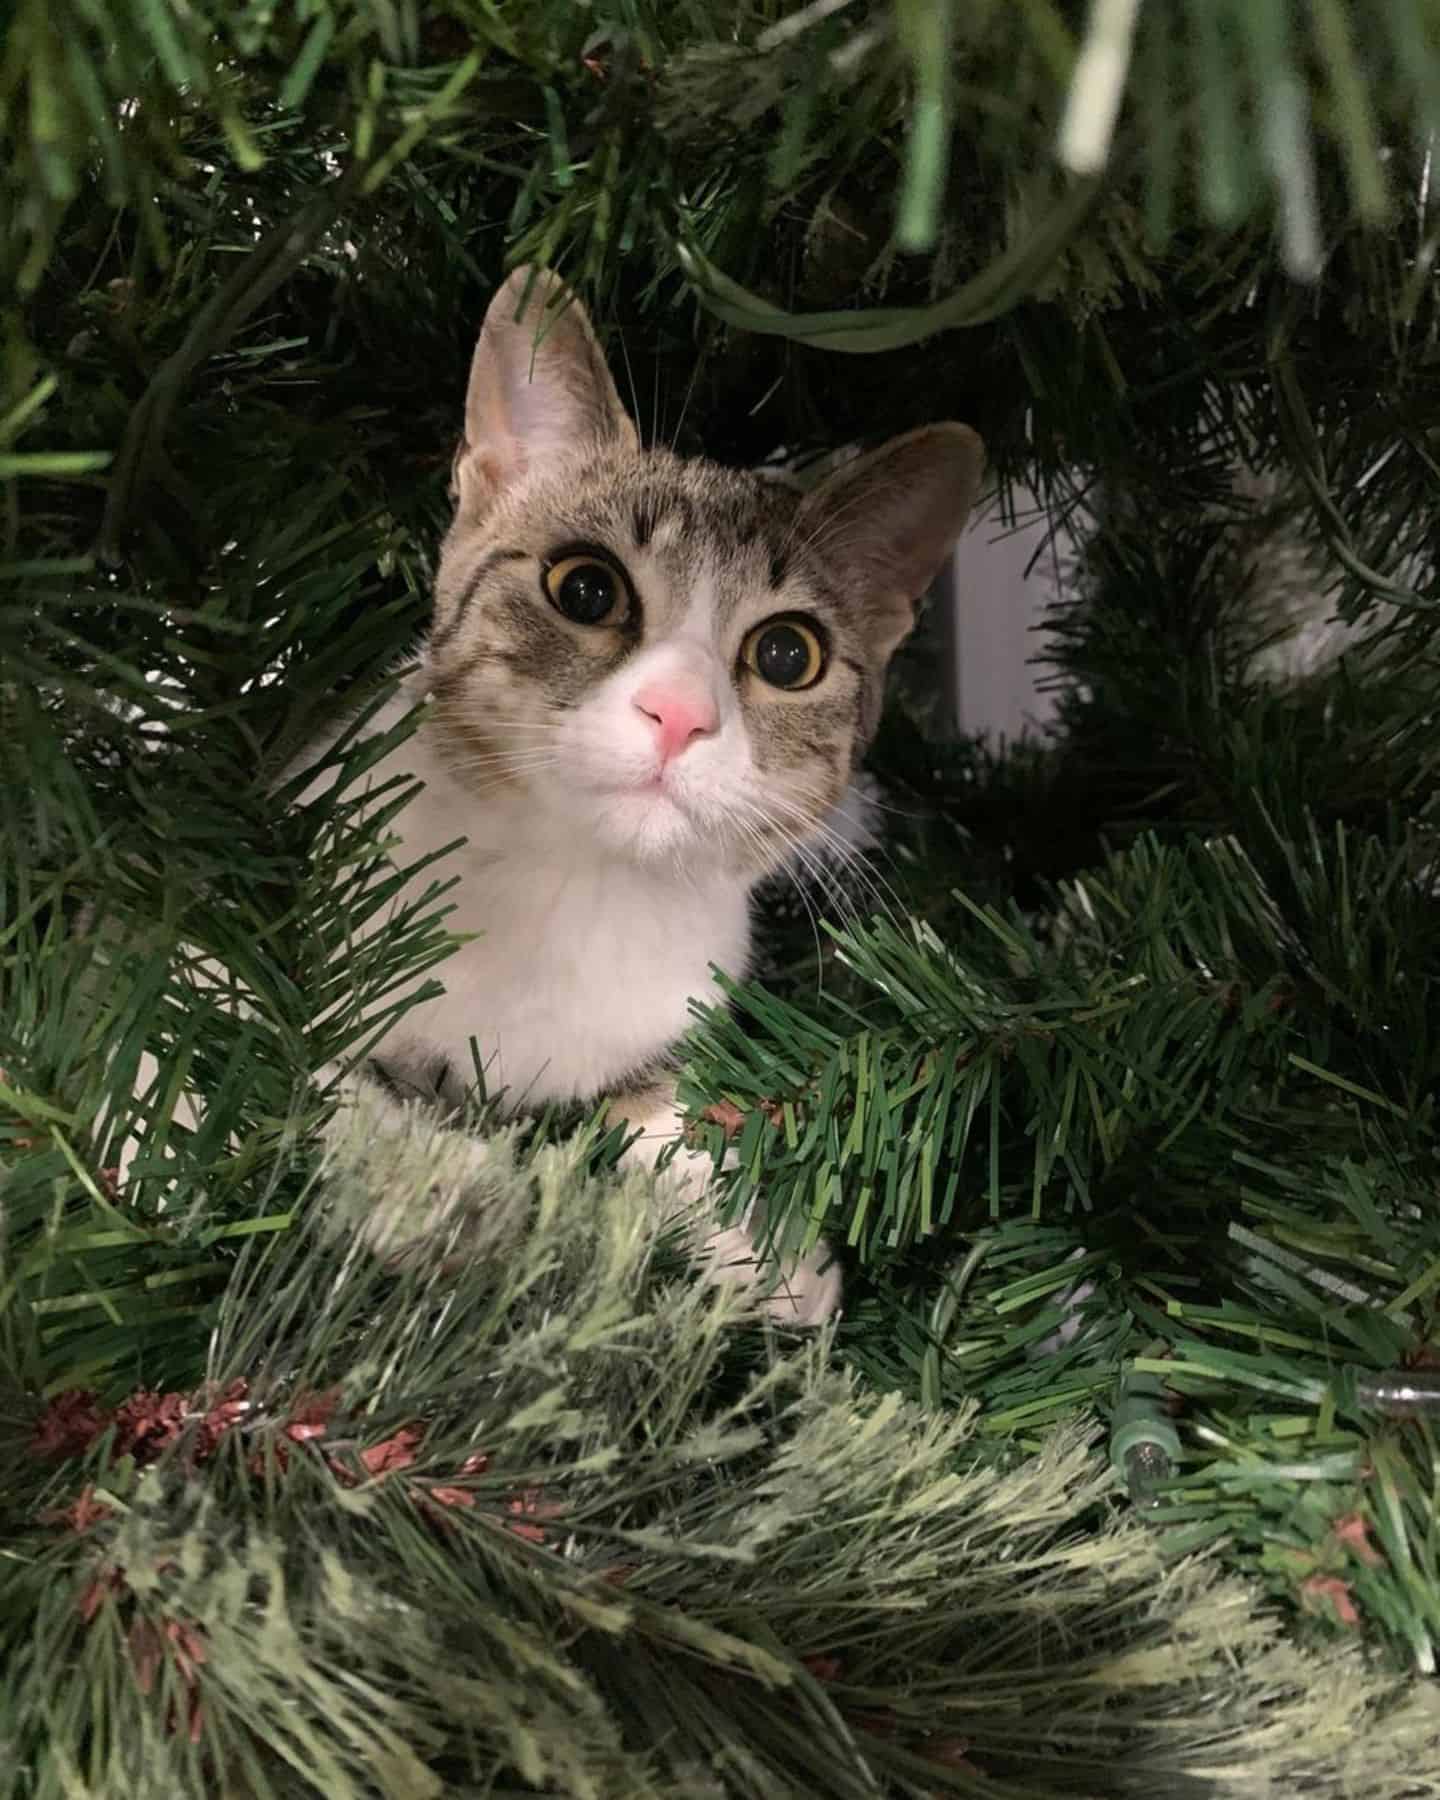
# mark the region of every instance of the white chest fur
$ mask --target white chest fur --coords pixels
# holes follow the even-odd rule
[[[405,1064],[445,1057],[454,1082],[470,1085],[478,1053],[489,1093],[505,1088],[511,1105],[520,1108],[608,1093],[665,1053],[691,1022],[690,1000],[714,996],[712,965],[742,977],[749,958],[748,883],[741,879],[695,878],[631,864],[552,828],[503,791],[479,795],[435,765],[424,728],[373,774],[377,782],[402,769],[420,775],[427,787],[396,820],[396,860],[407,864],[463,836],[469,841],[418,877],[406,899],[436,878],[458,878],[446,924],[458,934],[476,934],[434,971],[446,993],[409,1010],[375,1051],[382,1061]]]

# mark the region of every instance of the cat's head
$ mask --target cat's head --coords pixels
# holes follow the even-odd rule
[[[448,765],[481,796],[503,788],[537,819],[613,855],[701,872],[723,866],[754,877],[778,866],[838,802],[878,717],[886,665],[965,520],[979,483],[984,452],[974,431],[954,423],[919,429],[842,468],[809,494],[700,460],[641,448],[581,306],[549,275],[520,269],[495,294],[475,349],[454,483],[457,510],[440,559],[426,669]]]

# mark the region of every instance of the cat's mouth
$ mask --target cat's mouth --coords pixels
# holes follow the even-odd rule
[[[685,782],[681,779],[674,762],[638,772],[633,769],[615,768],[601,776],[601,785],[613,795],[652,800],[664,800],[685,810]]]
[[[644,859],[657,855],[672,856],[691,852],[708,840],[709,830],[706,812],[666,770],[640,778],[616,783],[611,787],[596,822],[602,834]]]
[[[632,785],[626,790],[643,796],[663,798],[685,810],[673,783],[667,779],[666,772],[662,770]]]
[[[662,770],[653,775],[620,787],[618,791],[621,796],[637,802],[640,807],[648,807],[663,815],[677,815],[688,820],[694,819],[693,808],[687,803],[680,787]]]
[[[594,839],[609,852],[646,865],[695,866],[733,859],[734,847],[725,801],[706,771],[685,769],[672,761],[659,767],[650,758],[616,759],[611,763],[573,763],[545,772],[541,791],[558,816],[581,834]]]

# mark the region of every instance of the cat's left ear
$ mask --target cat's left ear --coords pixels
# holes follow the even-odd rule
[[[453,482],[458,511],[478,516],[527,473],[605,447],[631,449],[637,442],[634,426],[625,412],[585,310],[567,287],[550,272],[528,266],[516,269],[496,292],[486,313],[472,361],[466,401],[465,440],[454,461]]]
[[[914,430],[847,464],[823,481],[801,504],[798,534],[850,587],[863,589],[865,624],[872,656],[882,666],[914,625],[916,604],[935,578],[965,524],[978,493],[984,469],[984,445],[977,433],[965,425],[947,422]]]

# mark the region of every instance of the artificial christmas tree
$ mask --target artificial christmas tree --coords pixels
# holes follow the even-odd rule
[[[0,1386],[5,1434],[3,1793],[1417,1793],[1440,1791],[1434,1459],[1437,1278],[1434,801],[1437,357],[1431,145],[1440,120],[1440,17],[1428,0],[1204,0],[1173,6],[379,4],[236,8],[20,3],[7,23],[0,86],[6,518],[0,565]],[[985,433],[999,485],[1023,476],[1078,539],[1072,595],[1049,620],[1062,693],[1055,737],[1005,753],[923,732],[924,634],[872,753],[882,843],[774,899],[762,976],[697,1025],[685,1068],[697,1135],[737,1152],[729,1205],[763,1188],[780,1234],[844,1244],[850,1297],[834,1337],[790,1342],[689,1280],[593,1120],[475,1121],[511,1158],[467,1255],[389,1272],[353,1244],[355,1210],[454,1179],[440,1138],[317,1149],[323,1063],[358,1056],[402,978],[445,972],[444,882],[354,955],[353,935],[399,885],[352,793],[374,751],[358,728],[335,746],[339,793],[301,803],[275,781],[313,728],[374,697],[423,622],[473,329],[506,266],[555,264],[587,298],[652,437],[747,463],[964,417]],[[1283,653],[1297,625],[1335,613],[1346,626],[1322,656]],[[137,1115],[163,1155],[115,1173]],[[173,1120],[183,1087],[207,1096],[200,1130]]]

